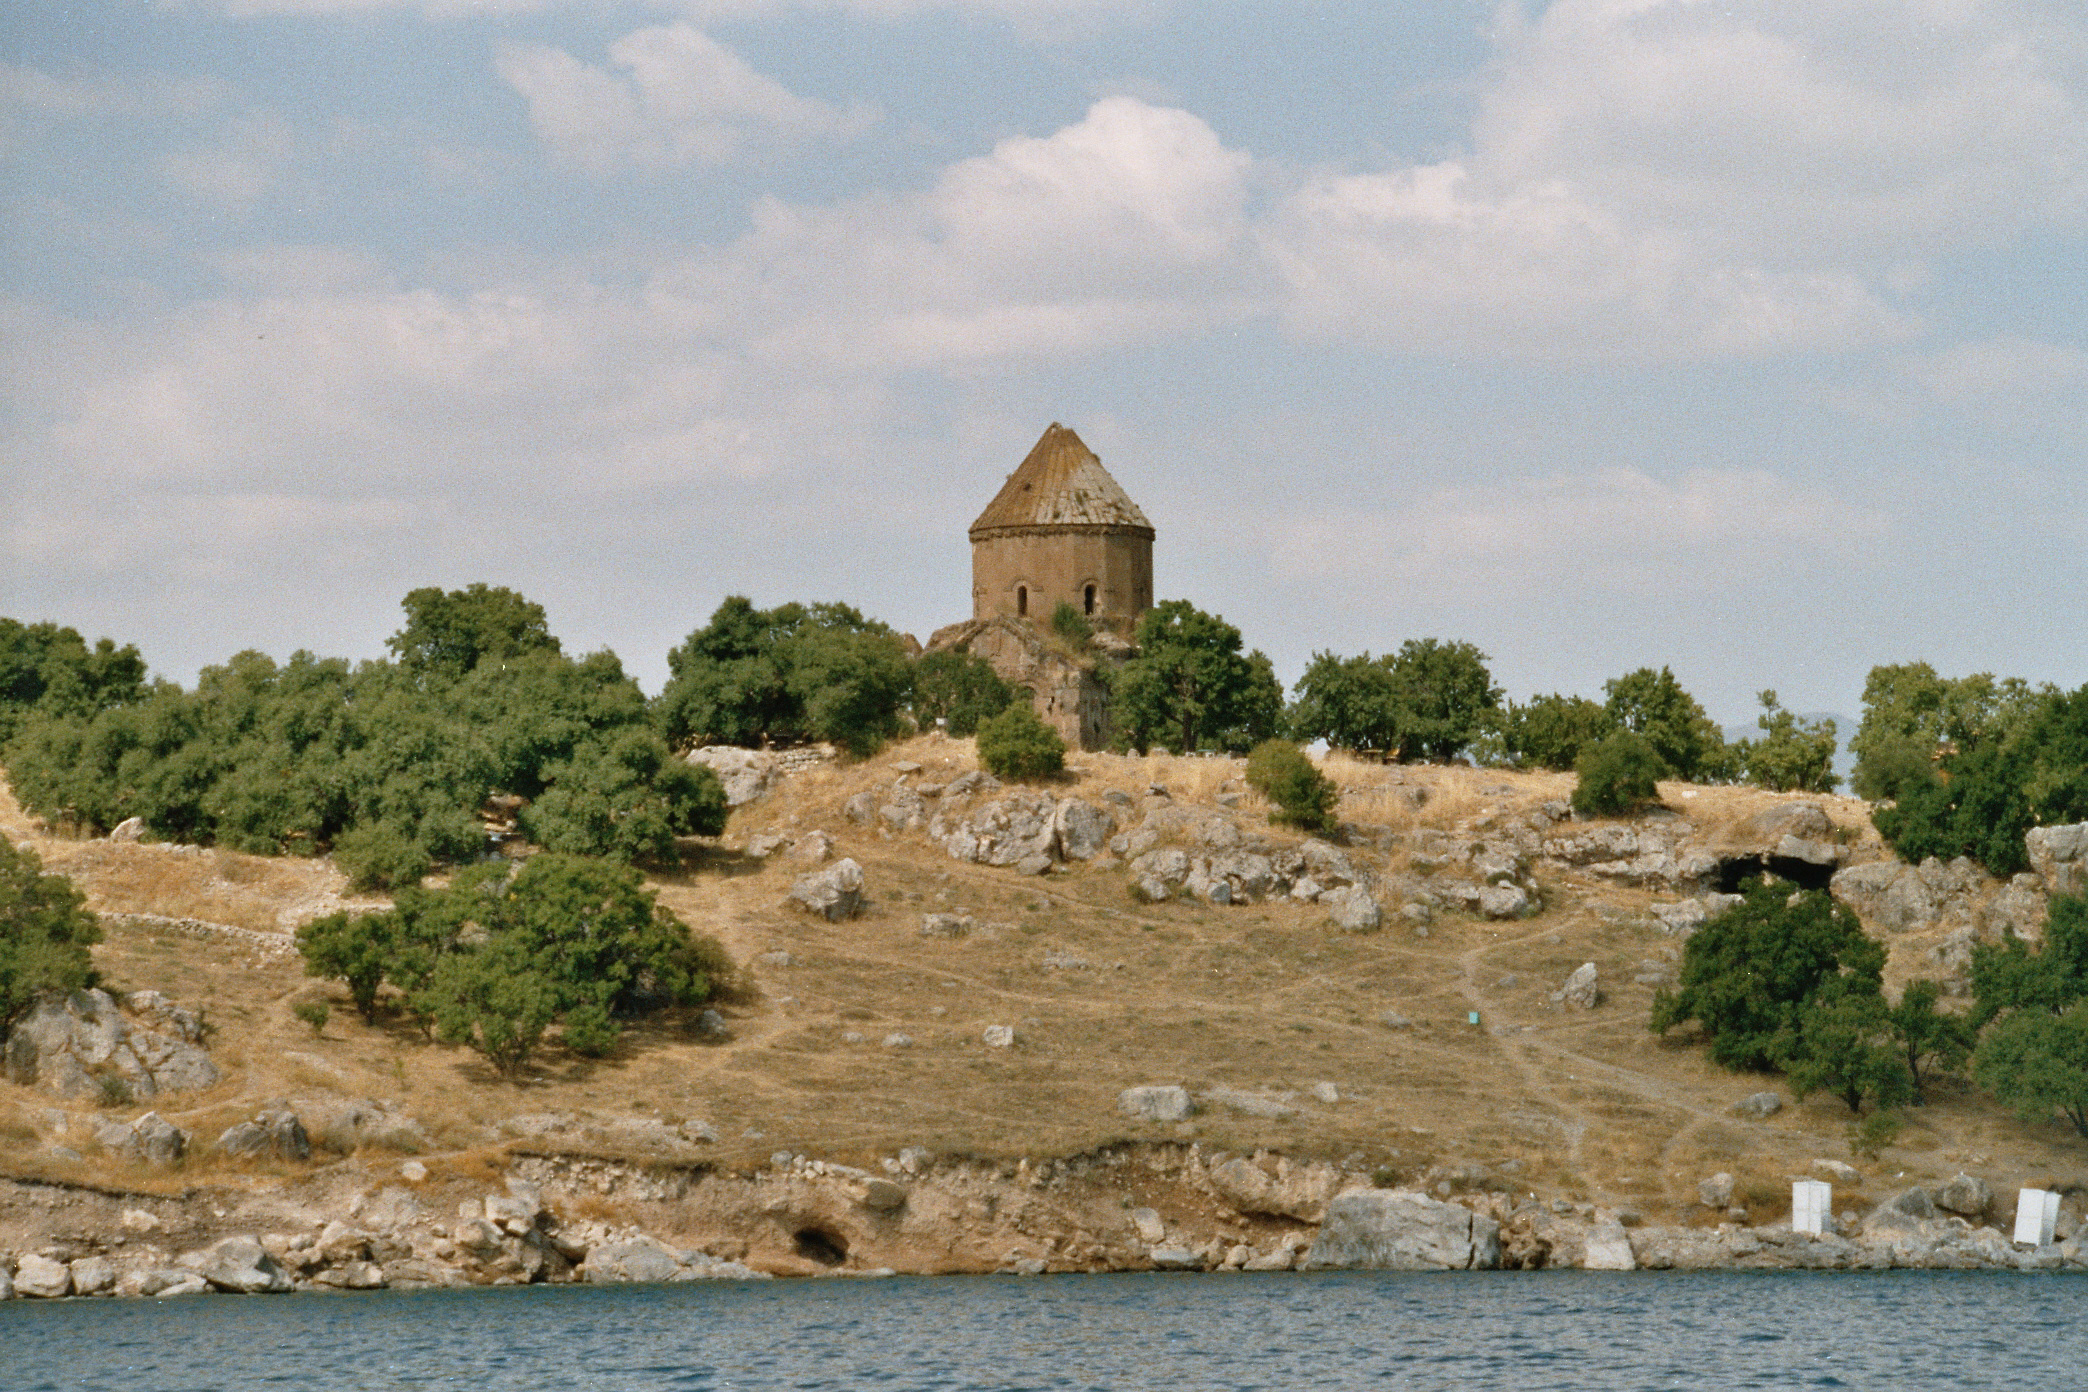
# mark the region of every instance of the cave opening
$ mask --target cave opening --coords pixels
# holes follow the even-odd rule
[[[797,1255],[827,1266],[838,1266],[846,1260],[848,1248],[846,1239],[826,1229],[806,1226],[793,1234],[793,1249]]]
[[[1837,867],[1831,863],[1822,865],[1798,858],[1764,853],[1726,857],[1719,862],[1715,877],[1718,893],[1742,893],[1746,882],[1767,875],[1800,888],[1826,890]]]

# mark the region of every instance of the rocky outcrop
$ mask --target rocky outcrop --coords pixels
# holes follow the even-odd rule
[[[12,1028],[4,1048],[5,1077],[13,1083],[39,1087],[68,1098],[95,1095],[106,1087],[126,1089],[129,1097],[148,1098],[167,1092],[207,1087],[217,1082],[220,1074],[202,1045],[202,1025],[192,1012],[173,1005],[157,991],[140,991],[127,997],[123,1008],[105,991],[92,989],[44,997]]]
[[[1258,1161],[1238,1156],[1208,1170],[1210,1186],[1234,1211],[1244,1214],[1287,1218],[1316,1223],[1325,1216],[1327,1205],[1345,1186],[1341,1172],[1328,1165],[1296,1165],[1277,1156]]]
[[[1586,962],[1570,974],[1560,989],[1552,993],[1551,1001],[1582,1010],[1593,1009],[1599,1000],[1598,970],[1593,962]]]
[[[953,820],[947,812],[934,817],[929,832],[954,860],[1014,868],[1024,873],[1042,873],[1063,860],[1092,860],[1106,852],[1117,825],[1110,809],[1076,798],[1056,798],[1039,790],[1018,789],[986,803]]]
[[[187,1153],[190,1135],[155,1111],[146,1113],[128,1124],[106,1123],[95,1130],[95,1141],[107,1153],[125,1159],[158,1167],[169,1167],[178,1163]]]
[[[265,1249],[260,1241],[250,1236],[236,1236],[223,1239],[210,1247],[184,1254],[176,1259],[175,1265],[198,1275],[218,1290],[238,1294],[285,1293],[295,1289],[292,1278]]]
[[[1319,1233],[1301,1266],[1305,1269],[1463,1270],[1492,1268],[1500,1264],[1499,1225],[1495,1220],[1463,1206],[1442,1202],[1421,1194],[1398,1190],[1372,1189],[1343,1194],[1329,1203]]]

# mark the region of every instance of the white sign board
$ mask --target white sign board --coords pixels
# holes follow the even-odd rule
[[[1813,1180],[1795,1180],[1793,1184],[1792,1213],[1792,1231],[1820,1235],[1827,1231],[1830,1221],[1832,1188],[1828,1182]]]
[[[2060,1196],[2057,1192],[2026,1188],[2020,1190],[2013,1241],[2017,1243],[2041,1247],[2050,1244],[2054,1239]]]

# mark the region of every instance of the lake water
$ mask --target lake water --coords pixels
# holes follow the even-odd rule
[[[584,1287],[0,1304],[0,1388],[176,1392],[277,1387],[365,1392],[428,1388],[649,1392],[653,1389],[1237,1389],[1458,1389],[1462,1392],[1843,1387],[1910,1392],[1931,1388],[2088,1389],[2088,1277],[1961,1273],[1604,1273],[1600,1272],[885,1279]]]

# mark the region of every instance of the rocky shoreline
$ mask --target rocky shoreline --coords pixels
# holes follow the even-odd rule
[[[1383,1187],[1338,1165],[1205,1151],[1197,1145],[1125,1145],[1071,1159],[1001,1163],[908,1150],[866,1169],[784,1153],[749,1171],[519,1151],[476,1178],[432,1162],[344,1162],[312,1176],[241,1188],[203,1185],[167,1195],[30,1180],[0,1180],[0,1212],[40,1215],[16,1252],[0,1252],[0,1299],[208,1294],[912,1274],[1335,1270],[1966,1270],[2088,1273],[2088,1236],[2070,1199],[2060,1240],[2035,1248],[2015,1244],[1987,1221],[1998,1201],[1984,1183],[1966,1175],[1933,1189],[1909,1187],[1822,1236],[1723,1219],[1706,1203],[1700,1226],[1643,1225],[1632,1213],[1486,1188],[1440,1193],[1473,1177],[1447,1174],[1421,1189]]]

